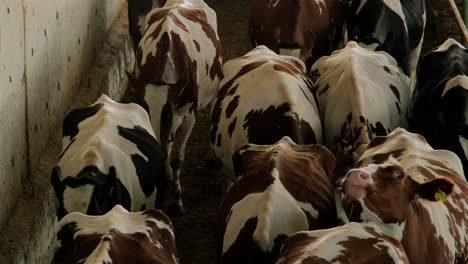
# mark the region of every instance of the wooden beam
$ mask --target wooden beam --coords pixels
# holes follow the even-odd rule
[[[454,1],[455,0],[449,0],[449,2],[454,13],[460,28],[464,36],[465,42],[466,43],[468,43],[468,32],[464,22],[456,5]],[[468,1],[466,0],[465,1],[465,8],[468,4],[466,2]],[[465,12],[466,14],[466,11]]]

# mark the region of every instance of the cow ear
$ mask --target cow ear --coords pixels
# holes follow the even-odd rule
[[[447,198],[449,196],[453,193],[454,189],[454,181],[447,177],[440,177],[428,182],[419,185],[418,192],[419,196],[424,199],[432,201],[440,202],[444,202]]]
[[[53,187],[54,191],[56,195],[59,200],[62,200],[63,192],[63,185],[61,180],[62,178],[61,171],[59,166],[55,166],[52,171],[51,176],[51,183]]]

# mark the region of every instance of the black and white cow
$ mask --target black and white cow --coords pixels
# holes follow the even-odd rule
[[[459,43],[452,39],[448,39],[436,49],[428,53],[422,58],[418,74],[418,79],[415,92],[416,96],[413,112],[413,127],[415,131],[423,135],[433,147],[448,149],[454,152],[461,158],[465,173],[468,173],[468,50]]]
[[[399,127],[385,137],[377,137],[373,139],[354,169],[350,170],[342,182],[345,205],[350,205],[350,221],[360,221],[371,222],[377,225],[383,233],[394,238],[402,243],[410,263],[418,264],[437,263],[468,263],[468,184],[463,175],[463,170],[461,162],[457,155],[447,150],[434,150],[421,135],[409,132]]]
[[[129,31],[133,44],[134,49],[136,50],[146,28],[146,15],[154,8],[163,6],[166,0],[127,0],[128,7]]]
[[[161,205],[165,184],[163,155],[159,144],[155,137],[146,111],[140,106],[136,104],[118,104],[104,94],[93,104],[89,107],[72,110],[65,118],[63,122],[63,139],[62,150],[58,163],[52,171],[51,180],[55,193],[59,201],[59,207],[56,215],[60,218],[71,212],[80,212],[92,215],[101,215],[112,209],[117,203],[132,211],[137,211]]]
[[[276,260],[283,242],[288,236],[301,231],[332,227],[337,225],[333,185],[334,158],[330,151],[320,145],[297,145],[287,136],[272,145],[258,145],[250,144],[243,147],[235,154],[234,162],[238,179],[226,194],[221,207],[219,222],[218,253],[221,257],[221,263],[272,263]]]
[[[195,115],[198,110],[206,107],[215,97],[222,74],[222,63],[220,42],[217,32],[216,13],[202,0],[168,0],[162,8],[153,9],[147,16],[147,29],[139,44],[136,54],[136,64],[134,74],[129,74],[130,82],[135,90],[136,101],[150,113],[152,127],[160,140],[165,159],[166,176],[172,187],[172,195],[175,201],[177,213],[181,213],[183,209],[179,176],[185,153],[185,147],[195,123]]]
[[[402,73],[394,58],[384,51],[373,51],[362,47],[353,41],[349,41],[343,49],[335,51],[331,55],[320,58],[312,67],[311,76],[315,81],[316,88],[315,93],[320,111],[324,134],[324,145],[332,150],[337,157],[337,167],[353,165],[353,161],[357,160],[362,152],[373,137],[386,135],[396,127],[406,127],[410,93],[408,77]]]
[[[283,137],[288,136],[295,142],[299,144],[310,144],[321,143],[322,139],[321,125],[315,100],[311,91],[312,83],[305,73],[304,63],[296,57],[278,55],[264,46],[259,46],[243,56],[226,62],[223,68],[224,75],[212,113],[211,123],[210,140],[214,154],[229,184],[235,180],[232,162],[233,153],[241,147],[249,143],[262,145],[275,143]]]
[[[385,51],[395,58],[405,74],[411,78],[411,91],[414,86],[417,65],[421,50],[426,22],[426,13],[425,0],[374,0],[370,1],[366,0],[355,0],[352,4],[352,12],[351,16],[347,21],[348,38],[376,50],[381,50]]]
[[[179,264],[177,253],[173,226],[171,221],[165,214],[158,210],[151,209],[140,212],[130,213],[120,205],[116,205],[113,209],[104,215],[98,216],[91,216],[76,212],[66,215],[58,224],[56,228],[55,250],[53,263],[60,264],[69,264],[73,263],[94,264],[102,263],[109,264],[125,264],[134,263],[157,264]]]

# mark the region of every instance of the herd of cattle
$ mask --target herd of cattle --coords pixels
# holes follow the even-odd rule
[[[51,182],[59,202],[54,263],[179,263],[172,223],[163,212],[184,213],[179,179],[187,142],[193,128],[197,111],[209,107],[211,124],[209,133],[214,159],[226,181],[226,191],[220,205],[216,230],[218,263],[279,263],[283,264],[328,263],[468,263],[468,185],[464,171],[468,171],[468,49],[451,38],[419,59],[426,21],[425,0],[252,0],[249,34],[254,48],[243,56],[223,63],[215,13],[203,0],[129,1],[129,31],[135,47],[136,66],[128,76],[135,103],[118,103],[103,95],[90,107],[72,110],[63,121],[63,144],[58,163],[52,171]]]

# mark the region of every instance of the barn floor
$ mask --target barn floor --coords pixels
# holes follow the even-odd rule
[[[209,111],[200,111],[197,117],[197,122],[187,147],[186,157],[181,176],[181,182],[183,193],[183,199],[185,212],[183,216],[178,218],[172,218],[175,228],[178,252],[182,264],[207,264],[216,263],[215,238],[215,231],[218,207],[222,198],[222,178],[209,168],[207,163],[210,157],[209,138]],[[224,62],[228,60],[245,54],[251,47],[248,38],[248,20],[249,0],[205,0],[216,11],[218,20],[218,31],[222,44]],[[429,24],[423,51],[427,51],[440,44],[449,36],[453,37],[460,41],[461,35],[453,14],[447,1],[437,0],[429,0],[438,12],[427,19],[438,22]],[[463,2],[459,0],[457,4],[462,8]]]

